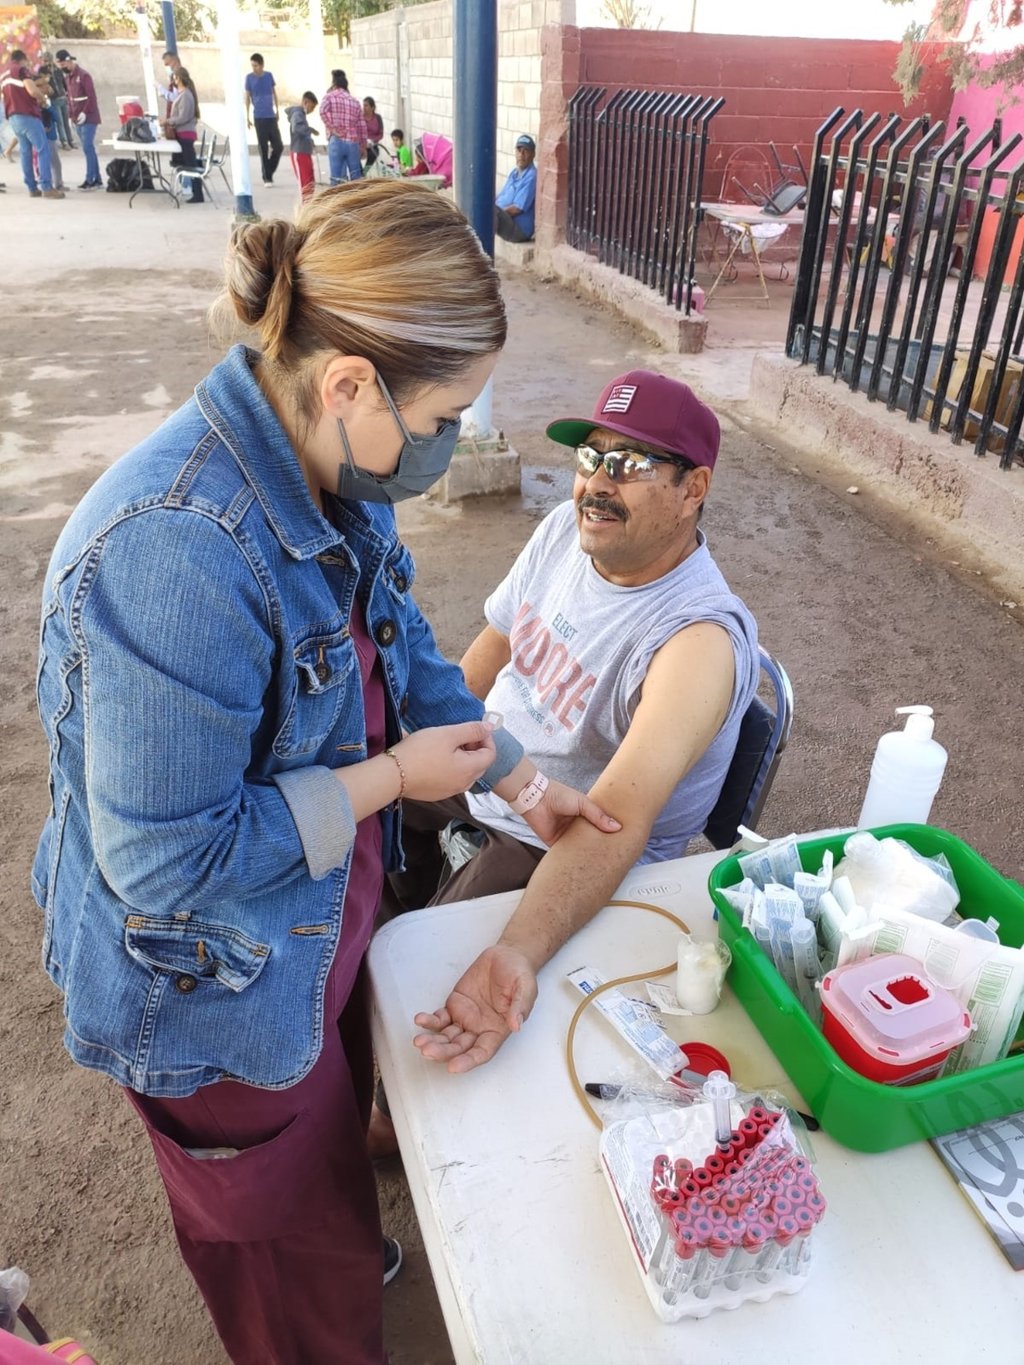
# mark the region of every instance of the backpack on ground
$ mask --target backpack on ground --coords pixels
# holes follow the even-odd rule
[[[148,167],[144,165],[140,169],[138,162],[132,158],[115,158],[107,163],[106,170],[107,179],[106,190],[113,193],[132,192],[139,189],[152,189],[152,177]]]

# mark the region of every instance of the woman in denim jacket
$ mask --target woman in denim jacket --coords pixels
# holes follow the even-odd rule
[[[444,661],[411,595],[414,565],[397,537],[391,502],[424,491],[446,471],[458,434],[459,415],[490,377],[507,330],[496,274],[463,216],[445,199],[397,181],[361,181],[319,194],[296,218],[241,227],[231,243],[226,296],[241,321],[260,330],[261,349],[233,348],[176,414],[102,476],[66,523],[47,571],[37,698],[49,743],[52,808],[37,851],[32,886],[45,915],[45,964],[65,997],[66,1045],[75,1060],[118,1081],[146,1123],[170,1202],[179,1244],[232,1361],[246,1365],[304,1362],[381,1365],[382,1240],[365,1132],[372,1092],[372,1062],[362,968],[385,869],[401,867],[400,798],[442,799],[479,782],[510,801],[535,788],[536,769],[508,733],[490,729],[458,668]],[[586,798],[552,782],[528,818],[549,843],[578,815],[613,828]],[[518,1008],[514,983],[498,983],[511,1018]]]

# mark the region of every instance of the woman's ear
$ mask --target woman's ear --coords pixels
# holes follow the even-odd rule
[[[335,418],[349,421],[357,410],[363,411],[369,405],[376,407],[379,403],[379,394],[376,382],[376,369],[366,357],[336,355],[327,364],[320,384],[320,396],[324,411]]]

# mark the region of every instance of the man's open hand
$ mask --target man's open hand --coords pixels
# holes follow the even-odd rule
[[[425,1031],[414,1038],[414,1043],[426,1059],[447,1063],[448,1072],[464,1073],[489,1061],[510,1034],[519,1030],[531,1011],[537,996],[536,975],[527,957],[517,949],[498,944],[484,951],[468,969],[454,987],[443,1008],[433,1013],[420,1013],[415,1016],[415,1024]]]

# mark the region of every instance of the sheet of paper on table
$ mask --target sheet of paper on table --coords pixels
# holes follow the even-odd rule
[[[1018,1113],[931,1140],[933,1147],[956,1180],[1014,1270],[1024,1270],[1024,1113]]]

